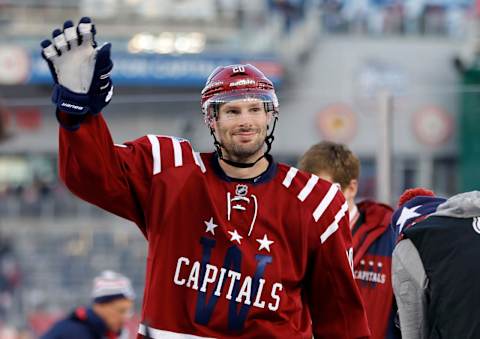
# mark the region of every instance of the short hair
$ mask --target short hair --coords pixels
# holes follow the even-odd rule
[[[327,141],[323,141],[312,146],[300,159],[298,166],[300,169],[314,174],[318,174],[324,172],[330,175],[335,183],[339,183],[343,191],[353,179],[358,180],[360,172],[360,162],[359,160],[346,145]]]

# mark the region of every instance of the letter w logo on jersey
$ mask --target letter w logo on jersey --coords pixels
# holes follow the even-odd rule
[[[269,295],[263,292],[269,285],[264,278],[266,267],[273,261],[271,256],[258,254],[255,256],[256,266],[253,276],[241,273],[242,253],[236,245],[229,247],[225,255],[223,266],[220,268],[210,264],[211,255],[216,243],[215,239],[202,237],[200,241],[203,251],[201,262],[191,262],[187,257],[180,257],[177,262],[177,266],[173,280],[176,285],[191,288],[198,291],[198,296],[196,304],[195,321],[203,325],[208,325],[217,305],[219,297],[225,298],[228,302],[228,328],[233,331],[242,330],[250,310],[252,306],[262,309],[267,309],[273,312],[277,311],[280,305],[280,293],[283,289],[282,283],[272,283]],[[264,297],[270,298],[270,302],[268,302]]]
[[[272,257],[264,255],[256,255],[257,265],[254,277],[246,276],[242,284],[240,283],[241,277],[241,264],[242,254],[237,246],[232,246],[227,251],[222,269],[220,271],[220,277],[214,292],[208,301],[206,290],[201,288],[199,291],[196,308],[196,322],[207,325],[211,317],[216,305],[225,281],[229,278],[230,282],[227,290],[226,298],[230,300],[229,304],[228,319],[228,326],[230,330],[239,330],[243,329],[245,321],[252,304],[252,296],[255,296],[255,306],[265,306],[265,302],[260,303],[258,298],[259,293],[259,285],[263,286],[265,282],[263,278],[266,266],[272,262]],[[206,271],[210,260],[212,248],[215,246],[216,240],[202,237],[201,241],[203,248],[203,255],[200,273],[200,281],[216,280],[208,276]],[[236,309],[241,305],[239,311]]]

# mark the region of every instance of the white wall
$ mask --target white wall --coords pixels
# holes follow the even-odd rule
[[[376,91],[371,89],[375,83],[385,82],[396,93],[394,119],[394,151],[398,154],[415,154],[419,152],[431,152],[450,153],[455,152],[455,134],[444,144],[434,147],[426,146],[419,142],[413,132],[414,114],[422,108],[432,105],[438,106],[454,118],[457,112],[457,78],[451,63],[452,58],[460,48],[460,42],[444,39],[374,38],[336,37],[331,36],[320,43],[301,72],[294,74],[291,79],[296,92],[287,94],[290,100],[284,100],[281,109],[281,122],[279,126],[279,136],[276,141],[276,150],[288,153],[302,152],[312,144],[322,139],[315,125],[318,112],[331,103],[342,102],[351,106],[357,117],[358,127],[354,137],[349,143],[353,150],[364,155],[373,155],[378,142],[376,128],[377,105],[375,100],[367,97]],[[379,80],[382,76],[386,81]],[[382,69],[387,71],[382,74]]]

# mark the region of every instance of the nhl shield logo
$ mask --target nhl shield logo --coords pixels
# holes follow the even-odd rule
[[[248,186],[243,184],[237,184],[235,192],[236,196],[245,197],[248,193]]]

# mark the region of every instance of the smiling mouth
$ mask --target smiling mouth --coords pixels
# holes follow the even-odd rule
[[[248,132],[240,132],[234,133],[234,135],[241,136],[252,136],[256,134],[256,132],[252,131]]]
[[[256,129],[239,129],[235,131],[231,134],[238,136],[251,136],[256,135],[259,131]]]

